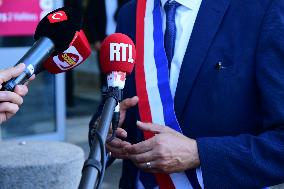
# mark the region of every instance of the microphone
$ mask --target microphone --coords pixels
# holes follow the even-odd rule
[[[60,8],[50,13],[41,20],[38,25],[35,32],[34,38],[36,41],[26,54],[20,59],[16,65],[20,63],[25,63],[26,67],[25,71],[21,75],[16,78],[10,80],[4,85],[3,89],[9,91],[13,91],[16,85],[20,84],[24,84],[33,74],[37,74],[46,69],[52,73],[59,73],[65,71],[67,71],[72,68],[83,62],[91,53],[90,46],[86,39],[84,32],[80,31],[81,27],[81,17],[79,13],[70,8]],[[61,52],[66,59],[61,59],[61,62],[53,60],[47,59],[51,56],[60,56]],[[69,66],[65,65],[64,61],[71,65]],[[68,51],[64,54],[65,50]]]
[[[125,85],[126,75],[131,73],[134,67],[134,60],[136,56],[136,52],[134,43],[129,37],[125,35],[120,33],[116,33],[111,35],[105,39],[102,43],[100,55],[100,62],[103,73],[107,74],[107,82],[108,88],[107,93],[107,97],[110,96],[114,97],[117,103],[113,114],[112,115],[112,126],[113,132],[111,137],[107,139],[107,142],[111,142],[115,137],[115,131],[118,127],[120,116],[120,105],[119,103],[122,99],[123,92],[122,91]]]
[[[135,47],[133,42],[128,36],[119,33],[115,33],[107,37],[102,43],[100,54],[100,60],[101,68],[103,73],[107,74],[108,89],[104,106],[102,112],[100,121],[98,126],[94,132],[91,131],[91,133],[95,133],[94,137],[91,143],[91,148],[89,156],[84,165],[82,173],[82,178],[80,182],[79,189],[95,188],[95,184],[100,185],[104,173],[105,161],[105,150],[104,146],[107,139],[108,132],[113,118],[118,122],[114,124],[118,124],[119,118],[119,102],[122,97],[122,89],[124,88],[126,79],[126,75],[131,73],[134,67],[136,55]],[[100,174],[97,173],[100,171]]]

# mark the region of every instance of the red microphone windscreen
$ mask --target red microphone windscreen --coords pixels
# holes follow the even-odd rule
[[[116,33],[109,36],[103,41],[100,52],[100,61],[102,72],[106,74],[110,73],[114,71],[123,72],[129,74],[133,71],[136,55],[136,51],[135,46],[132,40],[126,35],[120,33]]]

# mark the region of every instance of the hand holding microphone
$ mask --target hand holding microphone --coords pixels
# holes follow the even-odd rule
[[[29,51],[19,60],[15,67],[4,71],[0,71],[0,123],[6,120],[16,113],[23,102],[22,96],[25,96],[28,90],[26,86],[23,86],[27,81],[33,79],[35,75],[45,70],[46,70],[53,74],[65,72],[72,69],[85,61],[91,53],[90,46],[84,33],[81,29],[81,15],[72,9],[70,8],[61,8],[50,13],[44,18],[40,22],[37,27],[34,37],[36,41]]]
[[[83,31],[81,29],[81,14],[70,8],[60,8],[50,13],[39,22],[34,37],[36,41],[29,51],[23,56],[17,64],[22,63],[26,65],[24,72],[14,79],[10,80],[4,85],[4,89],[8,91],[13,91],[16,85],[25,83],[33,74],[37,74],[45,70],[46,70],[54,74],[65,72],[81,64],[90,55],[91,51],[90,46]]]
[[[23,97],[28,93],[28,89],[26,85],[17,85],[15,88],[14,92],[6,91],[0,91],[0,124],[12,117],[19,109],[19,107],[23,102]],[[22,62],[15,67],[14,67],[4,70],[0,70],[0,89],[2,88],[2,84],[7,81],[18,76],[24,72],[25,66]],[[34,77],[30,78],[33,79]]]
[[[115,138],[110,142],[106,144],[106,148],[108,152],[111,152],[111,156],[120,159],[128,159],[128,153],[124,150],[127,146],[131,145],[130,143],[122,139],[126,139],[127,135],[127,132],[122,128],[121,127],[125,119],[126,113],[128,109],[133,107],[137,105],[138,101],[138,97],[136,96],[134,97],[123,100],[120,104],[120,118],[118,127],[116,131],[115,130],[116,134],[117,137]],[[108,138],[112,136],[112,129],[109,130]]]
[[[126,35],[116,33],[118,34],[113,34],[108,37],[103,41],[101,50],[100,59],[101,66],[103,73],[107,74],[107,78],[108,88],[117,88],[121,91],[124,87],[126,78],[126,74],[130,74],[133,70],[136,53],[134,44],[130,38]],[[108,139],[106,146],[108,151],[111,152],[113,157],[120,158],[125,158],[128,156],[123,149],[126,145],[129,145],[129,143],[120,139],[115,137],[126,138],[127,134],[124,129],[120,128],[124,121],[127,109],[128,109],[138,104],[138,97],[132,97],[134,98],[126,99],[116,106],[114,116],[120,113],[119,119],[118,128],[113,127],[113,128],[109,130]]]

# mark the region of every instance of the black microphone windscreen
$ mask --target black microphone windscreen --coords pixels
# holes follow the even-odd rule
[[[62,52],[68,48],[77,31],[80,31],[82,24],[82,16],[80,11],[76,11],[76,10],[69,7],[64,7],[53,11],[43,18],[38,25],[35,32],[34,39],[37,40],[42,37],[47,37],[52,40],[55,45],[55,54],[58,54]]]

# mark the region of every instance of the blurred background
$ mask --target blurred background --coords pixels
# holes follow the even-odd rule
[[[81,12],[84,18],[83,24],[83,28],[88,38],[92,48],[92,53],[88,60],[70,72],[63,74],[54,75],[44,72],[38,75],[36,79],[30,83],[29,89],[29,93],[25,98],[24,104],[16,116],[0,126],[0,141],[9,141],[13,140],[22,141],[61,141],[75,144],[83,148],[86,158],[89,153],[88,140],[88,124],[93,114],[97,111],[101,98],[101,94],[100,89],[103,82],[103,76],[100,72],[98,57],[101,42],[106,36],[112,34],[115,30],[119,8],[129,0],[25,0],[0,0],[0,70],[14,65],[24,55],[34,42],[33,35],[36,27],[41,18],[53,10],[65,6],[70,6]],[[102,188],[118,188],[119,179],[121,172],[121,161],[116,160],[108,170],[107,170]]]
[[[33,35],[36,27],[41,18],[53,10],[65,6],[70,6],[83,14],[83,28],[88,38],[92,48],[92,53],[88,60],[70,72],[63,74],[53,75],[46,72],[40,73],[34,81],[30,83],[29,89],[29,93],[26,97],[23,105],[17,115],[7,122],[1,125],[0,130],[0,141],[16,140],[21,141],[39,140],[48,141],[63,141],[75,144],[83,148],[86,156],[89,154],[88,140],[88,125],[91,118],[98,108],[101,98],[101,92],[100,92],[102,76],[100,73],[98,58],[100,44],[105,37],[115,31],[117,15],[119,8],[128,0],[24,0],[0,0],[0,55],[1,59],[0,70],[14,65],[24,55],[34,42]],[[120,173],[121,161],[116,161],[106,173],[103,188],[118,188]]]

